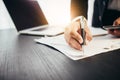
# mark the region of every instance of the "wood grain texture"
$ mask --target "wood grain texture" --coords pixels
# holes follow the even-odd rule
[[[56,50],[47,46],[35,43],[34,40],[36,38],[40,38],[40,36],[34,36],[22,35],[18,35],[16,31],[11,29],[9,30],[0,30],[0,80],[120,80],[120,50],[117,50],[98,55],[88,58],[77,61],[74,61],[70,59],[63,54]]]

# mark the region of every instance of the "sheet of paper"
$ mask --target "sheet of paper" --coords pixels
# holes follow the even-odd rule
[[[35,41],[41,43],[41,44],[45,44],[55,48],[70,58],[74,60],[77,60],[92,56],[105,52],[113,50],[118,49],[120,48],[120,40],[119,38],[115,38],[110,35],[103,36],[99,37],[94,37],[92,41],[86,46],[84,46],[84,54],[83,51],[77,50],[73,48],[70,47],[66,42],[64,38],[64,35],[58,35],[60,36],[52,37],[48,37],[37,39],[35,39]]]
[[[40,31],[39,30],[39,34],[49,36],[55,36],[59,34],[64,33],[65,25],[52,25],[54,26],[50,25],[50,27],[48,27]],[[38,34],[38,31],[37,32]]]
[[[90,30],[93,36],[99,36],[108,34],[109,33],[105,30],[101,28],[89,27]]]

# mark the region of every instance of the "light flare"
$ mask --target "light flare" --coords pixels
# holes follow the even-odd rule
[[[42,9],[43,12],[46,17],[47,20],[50,25],[51,25],[58,24],[56,25],[63,24],[68,24],[70,21],[70,8],[71,0],[38,0],[39,4]]]

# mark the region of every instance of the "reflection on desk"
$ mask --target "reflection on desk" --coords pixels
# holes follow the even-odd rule
[[[107,52],[107,53],[94,56],[77,61],[74,61],[65,56],[58,51],[54,49],[43,45],[37,44],[34,41],[35,38],[40,38],[40,36],[39,36],[19,35],[15,30],[9,29],[11,30],[0,30],[0,80],[120,80],[120,49],[113,51]]]

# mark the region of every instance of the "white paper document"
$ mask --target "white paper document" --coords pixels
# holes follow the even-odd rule
[[[44,26],[40,26],[33,28],[31,28],[19,31],[19,33],[23,34],[27,34],[38,35],[53,36],[54,36],[64,33],[65,25],[42,25]]]
[[[84,54],[83,51],[77,50],[69,46],[66,42],[64,38],[64,35],[58,35],[60,36],[52,37],[46,37],[38,39],[35,39],[35,41],[40,43],[43,44],[48,45],[55,48],[61,52],[65,55],[74,60],[77,60],[92,56],[105,52],[110,51],[117,49],[119,49],[120,47],[120,38],[116,38],[110,35],[103,36],[99,37],[94,37],[92,41],[87,45],[84,46]]]
[[[90,30],[93,36],[99,36],[108,34],[109,33],[105,30],[101,28],[89,27]]]

